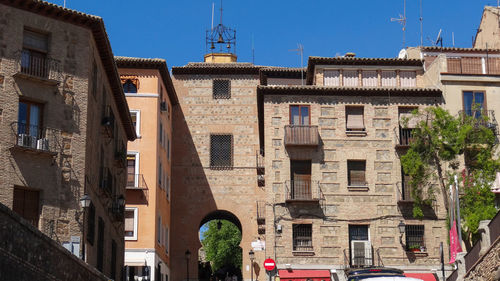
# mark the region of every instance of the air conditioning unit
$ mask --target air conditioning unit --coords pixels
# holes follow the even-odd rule
[[[18,137],[18,143],[16,143],[20,146],[36,148],[36,140],[34,137],[27,134],[19,134]]]
[[[351,257],[352,265],[355,266],[369,266],[373,265],[372,253],[372,249],[370,241],[364,240],[352,240],[351,243]]]
[[[37,142],[37,149],[40,150],[44,150],[48,151],[49,149],[49,143],[48,139],[44,138],[40,139],[38,139]]]

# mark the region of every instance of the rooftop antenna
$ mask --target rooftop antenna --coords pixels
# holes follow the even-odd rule
[[[403,27],[402,26],[403,36],[403,49],[405,46],[405,40],[406,22],[406,0],[402,0],[404,1],[404,11],[403,15],[399,14],[399,18],[391,18],[391,22],[399,22]]]
[[[454,33],[453,31],[452,33],[452,46],[454,47],[455,46]]]
[[[440,46],[442,49],[443,45],[443,40],[441,34],[442,34],[442,30],[441,28],[436,39],[434,43],[435,46],[439,45],[437,44],[440,43]]]
[[[255,52],[254,45],[254,35],[252,32],[252,64],[255,64],[255,55],[254,50]]]
[[[64,0],[63,7],[66,8],[66,0]]]
[[[213,15],[212,18],[212,25],[211,29],[206,31],[206,47],[211,49],[212,54],[217,45],[219,48],[219,52],[223,53],[227,53],[236,54],[236,32],[235,30],[225,26],[222,23],[223,10],[222,5],[222,0],[221,0],[220,15],[220,22],[217,26],[213,27]],[[212,9],[212,16],[214,11],[214,3]],[[226,50],[223,50],[225,46]]]
[[[211,25],[211,30],[213,30],[214,26],[213,22],[214,18],[214,1],[212,4],[212,10]]]
[[[301,64],[301,85],[304,85],[303,74],[303,45],[299,43],[297,45],[297,49],[293,49],[289,51],[294,51],[298,53],[296,54],[300,54]]]
[[[423,15],[422,2],[424,1],[420,0],[420,15],[419,19],[420,23],[420,45],[423,46]]]

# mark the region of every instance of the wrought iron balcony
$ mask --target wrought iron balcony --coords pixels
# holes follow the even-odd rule
[[[136,204],[148,203],[148,200],[149,190],[145,180],[142,174],[128,173],[127,176],[127,181],[126,188],[127,192],[131,192],[131,194],[135,194],[139,195],[140,200],[139,201],[135,201]],[[129,200],[133,196],[127,196],[127,202],[129,202]]]
[[[415,129],[411,128],[405,128],[399,127],[399,132],[397,141],[396,146],[399,147],[409,147],[411,144],[413,140],[413,133]]]
[[[258,201],[256,202],[257,206],[257,223],[260,225],[265,224],[265,201]]]
[[[321,189],[320,185],[318,181],[304,180],[290,180],[286,181],[285,190],[286,194],[286,198],[285,198],[287,202],[307,202],[309,201],[314,202],[318,202],[324,199],[324,196]]]
[[[265,166],[263,152],[262,150],[257,150],[256,153],[256,164],[257,174],[260,175],[264,175],[265,173]]]
[[[288,146],[318,146],[319,142],[318,126],[302,125],[285,125],[285,139],[284,144]]]
[[[60,149],[59,141],[61,136],[61,131],[56,129],[42,127],[35,125],[28,125],[22,122],[14,122],[10,124],[15,148],[23,150],[27,150],[40,153],[45,153],[54,155],[58,153]]]
[[[17,75],[25,78],[32,79],[32,78],[43,81],[50,84],[57,84],[61,81],[61,77],[60,62],[47,56],[48,55],[24,49],[17,54]]]
[[[406,179],[402,181],[397,183],[397,187],[398,191],[397,198],[398,203],[411,203],[415,201],[412,197],[411,192],[412,188],[407,177]]]
[[[484,126],[489,128],[495,131],[497,130],[498,123],[495,117],[494,110],[489,110],[479,109],[477,110],[463,110],[459,111],[459,116],[463,117],[461,118],[471,117],[475,118],[477,122],[475,124],[479,126]]]

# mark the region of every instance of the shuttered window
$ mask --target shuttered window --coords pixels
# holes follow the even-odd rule
[[[356,70],[343,70],[343,86],[348,86],[355,87],[359,86],[359,82],[358,71]]]
[[[338,70],[325,70],[324,73],[324,85],[327,86],[340,86],[340,71]]]
[[[117,245],[115,241],[116,240],[112,240],[111,247],[111,257],[110,270],[111,274],[110,275],[111,279],[117,280],[116,279],[116,271],[117,253]]]
[[[25,219],[31,224],[36,227],[38,227],[39,215],[39,193],[38,191],[19,188],[14,188],[13,207],[13,211],[15,212]]]
[[[125,212],[125,225],[124,234],[126,238],[133,238],[137,239],[137,235],[136,230],[137,229],[136,224],[137,224],[136,219],[137,219],[136,212],[136,208],[132,209],[127,209]]]
[[[48,52],[48,35],[28,30],[24,30],[23,39],[23,47],[27,49],[30,49],[46,53]]]
[[[232,135],[210,135],[210,167],[216,169],[227,169],[232,168],[232,156],[233,144]]]
[[[401,87],[416,87],[416,72],[414,71],[400,71],[400,81]]]
[[[382,71],[381,74],[381,86],[386,87],[396,87],[397,85],[396,75],[396,71]]]
[[[226,79],[216,79],[214,80],[213,81],[213,98],[216,99],[227,99],[231,98],[231,85],[230,80]]]
[[[98,219],[98,228],[97,249],[97,261],[96,268],[100,271],[102,272],[103,268],[104,258],[104,231],[105,225],[103,220],[100,216]]]
[[[346,130],[349,131],[363,131],[365,130],[364,123],[364,108],[359,106],[347,106],[346,109]]]
[[[364,70],[362,73],[362,83],[364,87],[374,87],[378,86],[378,78],[377,71],[375,70]]]
[[[351,186],[365,186],[366,184],[365,172],[366,170],[366,161],[362,160],[348,160],[348,185]]]
[[[95,215],[96,217],[95,211],[95,207],[93,203],[91,202],[89,207],[87,217],[88,215],[87,231],[86,238],[88,242],[90,245],[94,245],[95,233]]]

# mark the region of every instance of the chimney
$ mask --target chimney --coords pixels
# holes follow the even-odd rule
[[[343,56],[345,57],[352,58],[356,56],[356,54],[352,52],[348,52]]]

